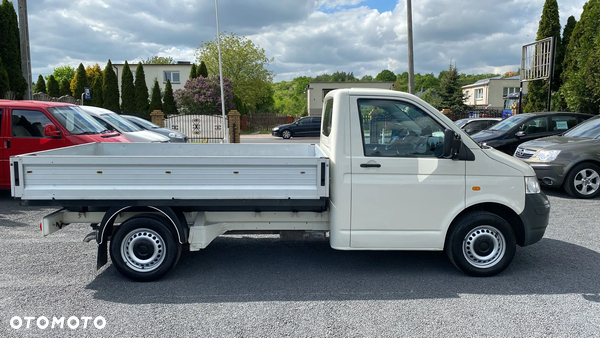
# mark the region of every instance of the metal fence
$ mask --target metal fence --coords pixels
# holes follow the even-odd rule
[[[221,143],[224,137],[223,124],[223,119],[222,115],[211,115],[189,114],[185,114],[183,115],[171,115],[164,119],[164,124],[165,128],[176,130],[184,134],[188,137],[188,142],[195,143]],[[225,121],[226,127],[228,122],[226,116]]]
[[[454,111],[445,115],[453,121],[466,118],[492,117],[497,118],[503,118],[503,110],[499,108],[492,108],[478,109],[468,109],[460,111]]]

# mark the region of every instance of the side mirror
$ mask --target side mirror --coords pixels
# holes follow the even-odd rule
[[[514,135],[518,138],[526,136],[525,132],[523,131],[519,131]]]
[[[449,158],[453,159],[457,158],[459,150],[462,144],[462,142],[459,135],[454,132],[454,131],[450,129],[446,129],[444,132],[444,140],[442,158]]]
[[[44,136],[55,138],[60,138],[61,136],[61,131],[56,129],[56,126],[52,124],[46,124],[44,128]]]

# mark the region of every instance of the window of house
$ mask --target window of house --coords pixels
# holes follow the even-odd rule
[[[480,89],[475,89],[475,99],[478,100],[483,100],[483,90],[482,88]]]
[[[180,72],[178,71],[165,71],[164,74],[164,82],[162,83],[166,83],[168,79],[172,83],[180,83]]]
[[[469,99],[470,97],[470,92],[471,91],[467,90],[464,92],[464,96],[462,96],[466,99]]]
[[[503,96],[507,96],[507,95],[512,93],[519,92],[519,87],[503,87]]]

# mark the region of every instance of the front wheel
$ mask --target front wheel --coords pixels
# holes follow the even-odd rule
[[[292,135],[292,132],[289,130],[284,130],[283,132],[282,130],[282,135],[283,139],[290,139]]]
[[[514,256],[516,249],[516,240],[513,229],[504,219],[495,214],[487,212],[474,212],[462,216],[457,219],[449,231],[446,244],[446,252],[450,260],[458,269],[471,276],[482,277],[493,276],[501,272],[509,266]]]
[[[168,273],[176,264],[181,253],[181,246],[170,229],[170,225],[165,218],[151,214],[133,217],[120,225],[111,239],[110,248],[111,259],[116,269],[125,276],[136,281],[151,281],[159,279]]]
[[[565,191],[570,195],[577,198],[595,198],[600,192],[600,169],[597,165],[590,163],[581,163],[571,169],[566,178],[564,185]]]

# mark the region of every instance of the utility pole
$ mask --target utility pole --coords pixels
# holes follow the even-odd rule
[[[412,21],[412,9],[411,0],[407,0],[407,25],[408,47],[408,92],[413,95],[415,91],[414,84],[414,69],[413,48],[413,44]]]
[[[18,0],[18,16],[19,22],[20,44],[21,61],[21,65],[23,76],[27,83],[27,88],[25,92],[24,99],[28,100],[32,100],[32,85],[31,66],[30,49],[28,27],[27,4],[27,0]]]

